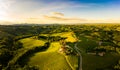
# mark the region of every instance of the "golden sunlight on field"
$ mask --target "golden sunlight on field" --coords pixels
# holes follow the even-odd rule
[[[77,40],[77,39],[74,33],[72,32],[64,32],[60,33],[56,33],[51,35],[56,36],[67,37],[66,41],[69,42],[76,42]]]

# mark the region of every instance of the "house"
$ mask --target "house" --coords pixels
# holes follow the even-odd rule
[[[104,56],[105,52],[100,52],[96,55],[103,56]]]
[[[99,53],[95,52],[88,52],[87,54],[93,55],[104,56],[105,54],[105,52],[97,52]]]

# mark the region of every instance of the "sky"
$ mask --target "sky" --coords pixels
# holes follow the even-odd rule
[[[0,24],[9,24],[26,23],[32,23],[43,24],[48,23],[46,24],[53,23],[65,24],[84,23],[120,23],[120,0],[0,0]]]

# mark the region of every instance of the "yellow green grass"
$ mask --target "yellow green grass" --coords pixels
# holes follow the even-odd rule
[[[44,46],[45,42],[45,41],[33,39],[32,37],[30,38],[26,38],[19,40],[23,45],[23,48],[22,48],[18,50],[17,51],[16,55],[14,57],[8,64],[9,67],[9,64],[15,64],[19,58],[23,55],[29,50],[34,48],[35,47],[41,46],[39,47]]]
[[[34,54],[34,56],[30,57],[30,59],[28,63],[30,65],[35,66],[33,65],[37,66],[36,65],[38,66],[40,70],[69,70],[73,69],[75,70],[77,66],[78,62],[78,61],[77,57],[73,56],[66,56],[58,52],[61,46],[59,42],[53,42],[49,45],[51,46],[45,51],[39,52]],[[34,38],[32,37],[28,38],[22,39],[19,41],[22,42],[25,49],[26,48],[32,48],[36,46],[43,46],[45,43],[45,41],[43,40],[32,39]],[[67,37],[66,42],[76,42],[77,38],[76,40],[76,37],[73,32],[65,32],[61,33],[57,33],[50,35],[52,36],[56,36]],[[46,35],[46,36],[49,34],[43,34],[41,35]]]
[[[45,42],[46,41],[34,39],[32,37],[30,38],[26,38],[19,40],[22,44],[23,43],[24,48],[30,48],[38,46],[44,46]]]
[[[77,39],[74,33],[72,32],[65,32],[61,33],[58,33],[52,34],[52,36],[56,36],[67,37],[66,42],[76,42],[77,40]]]
[[[61,33],[55,33],[50,35],[53,36],[58,36],[62,37],[66,37],[68,38],[64,41],[69,42],[76,42],[77,40],[76,36],[75,36],[74,32],[63,32]],[[39,35],[48,36],[48,34],[47,34],[41,34]]]
[[[90,39],[83,36],[82,36],[80,37],[79,37],[81,41],[82,42],[79,42],[77,47],[79,48],[82,54],[83,63],[82,67],[83,65],[83,70],[98,70],[96,69],[101,70],[114,70],[112,69],[113,67],[112,68],[113,65],[114,64],[120,59],[120,55],[116,53],[106,53],[103,57],[99,56],[95,56],[95,55],[88,54],[85,52],[88,46],[89,47],[97,46],[97,44],[95,40]]]
[[[73,55],[69,55],[65,57],[67,58],[66,59],[72,68],[74,70],[76,70],[78,67],[78,56]]]
[[[65,55],[63,55],[59,53],[58,52],[58,51],[60,47],[61,46],[59,42],[53,42],[53,44],[52,42],[50,46],[46,51],[42,52],[39,52],[34,55],[36,56],[31,57],[29,63],[31,65],[37,65],[38,66],[40,70],[71,70],[71,68],[68,64],[64,56]]]

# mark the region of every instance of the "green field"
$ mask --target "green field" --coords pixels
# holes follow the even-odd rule
[[[104,56],[103,57],[91,55],[85,54],[87,55],[83,55],[83,70],[97,70],[95,69],[102,70],[113,70],[114,64],[120,59],[120,55],[115,53],[109,54],[109,53]]]
[[[32,24],[28,25],[24,24],[26,25],[0,25],[0,70],[80,70],[78,69],[86,70],[120,70],[120,25],[116,24],[90,24],[64,25],[52,24],[48,25],[44,24],[40,25],[34,25]]]
[[[49,36],[47,35],[54,36],[66,37],[68,38],[64,40],[67,42],[76,42],[77,40],[76,36],[75,36],[74,32],[63,32],[59,33],[49,34],[39,34],[43,36]]]
[[[25,53],[32,49],[36,47],[42,47],[45,43],[45,41],[34,39],[31,37],[29,38],[25,38],[18,41],[21,42],[23,44],[23,48],[22,48],[18,50],[17,51],[16,55],[14,57],[9,63],[9,64],[13,64],[13,65],[25,54],[27,54]],[[27,63],[27,62],[26,61],[26,63]]]
[[[80,50],[82,54],[83,60],[83,70],[97,70],[95,69],[100,70],[114,70],[111,68],[113,68],[115,63],[120,59],[120,55],[116,53],[106,53],[105,56],[102,56],[104,57],[89,54],[86,53],[86,49],[89,47],[93,48],[92,47],[94,48],[95,47],[99,46],[98,45],[97,41],[93,40],[94,39],[87,38],[83,36],[82,35],[79,39],[82,41],[78,43],[78,47]]]
[[[56,36],[67,37],[66,42],[76,42],[77,40],[77,39],[74,33],[72,32],[65,32],[61,33],[58,33],[52,34],[52,36]]]
[[[26,38],[19,40],[22,44],[23,43],[24,48],[30,48],[38,46],[44,46],[45,42],[46,41],[34,39],[32,37],[30,38]]]
[[[65,59],[64,55],[63,55],[59,53],[58,54],[59,47],[60,49],[60,44],[58,42],[52,43],[51,44],[49,48],[47,48],[49,49],[43,52],[39,52],[34,55],[36,56],[31,57],[29,64],[32,65],[38,65],[40,69],[41,70],[58,70],[56,69],[60,70],[61,69],[66,70],[70,70],[71,69],[69,65],[67,63]]]
[[[59,50],[61,46],[59,42],[53,42],[49,44],[51,45],[50,46],[47,50],[35,53],[32,57],[29,58],[28,66],[29,65],[35,66],[39,67],[40,70],[72,70],[72,69],[76,70],[78,66],[78,60],[77,56],[73,55],[70,55],[68,56],[59,52]],[[22,39],[19,41],[22,42],[25,49],[26,48],[31,48],[37,46],[43,46],[45,43],[45,41],[41,40],[33,39],[33,37],[28,38]],[[75,42],[76,40],[76,39],[73,33],[71,32],[64,32],[66,33],[62,33],[52,34],[52,36],[56,36],[67,37],[66,41],[69,42]]]
[[[26,63],[31,66],[36,66],[41,70],[74,70],[78,69],[79,65],[78,67],[78,56],[74,55],[66,55],[64,54],[59,52],[59,50],[61,46],[60,42],[58,41],[56,42],[51,42],[49,48],[43,51],[41,51],[34,53],[30,58],[29,56],[29,61]],[[102,57],[89,54],[86,53],[86,49],[89,48],[93,48],[98,46],[98,41],[95,40],[91,38],[83,36],[80,36],[79,38],[79,42],[77,47],[78,47],[81,52],[83,60],[82,63],[83,61],[83,70],[112,70],[112,67],[113,69],[115,63],[120,59],[120,55],[116,53],[106,53],[105,56]],[[26,38],[19,40],[19,41],[24,44],[23,45],[24,49],[22,50],[26,49],[30,49],[36,47],[40,47],[44,46],[44,44],[48,41],[44,40],[36,39],[33,37],[29,37],[31,38]],[[66,42],[76,42],[77,40],[77,39],[73,32],[62,32],[64,33],[59,33],[51,34],[51,36],[56,36],[67,37]],[[49,36],[46,34],[40,34],[42,35]],[[74,43],[73,46],[70,47],[74,48]]]
[[[78,69],[79,65],[78,67],[78,56],[73,55],[70,55],[66,56],[66,58],[69,62],[71,65],[71,66],[74,70]]]

